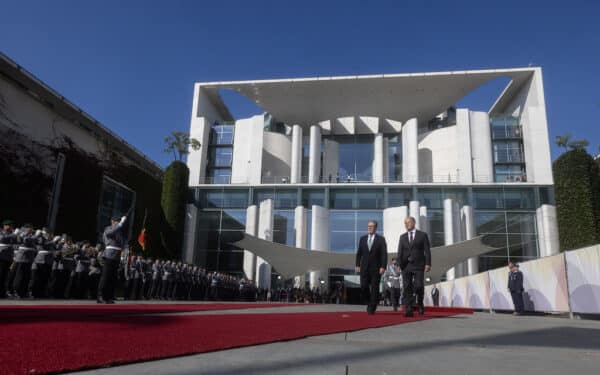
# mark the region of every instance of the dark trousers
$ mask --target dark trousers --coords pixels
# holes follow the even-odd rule
[[[401,292],[400,288],[390,288],[390,295],[391,303],[394,308],[397,308],[399,305],[399,300],[401,296]]]
[[[89,294],[91,299],[96,299],[98,296],[99,278],[100,280],[101,274],[99,273],[94,273],[90,275],[88,275],[89,279]]]
[[[47,296],[47,291],[51,270],[51,265],[47,264],[36,264],[36,269],[32,270],[31,283],[31,292],[34,297],[39,298],[43,298]]]
[[[511,292],[511,296],[514,304],[515,312],[519,313],[523,313],[524,311],[524,307],[523,296],[522,292]]]
[[[404,286],[403,303],[406,308],[412,308],[415,302],[414,298],[415,294],[417,298],[417,303],[419,306],[423,306],[424,294],[424,269],[417,270],[410,268],[406,268],[403,272],[403,288]]]
[[[373,312],[376,310],[379,300],[379,288],[381,276],[378,272],[368,272],[360,274],[361,294],[363,303],[367,302],[368,311]]]
[[[118,259],[112,259],[104,258],[104,263],[98,289],[98,293],[104,300],[109,301],[114,300],[114,291],[116,284],[119,261]]]
[[[74,294],[73,292],[72,298],[83,299],[87,299],[89,279],[88,272],[76,272],[74,277],[75,283]]]
[[[3,260],[1,261],[0,262],[0,298],[5,298],[7,289],[8,276],[10,272],[10,266],[13,262],[9,260]]]
[[[28,291],[31,274],[32,263],[16,263],[16,271],[14,283],[14,287],[16,292],[19,297],[24,298],[28,296]]]

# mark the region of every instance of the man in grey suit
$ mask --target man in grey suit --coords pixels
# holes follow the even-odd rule
[[[431,256],[429,239],[426,233],[415,228],[415,219],[412,217],[406,217],[405,222],[406,232],[400,238],[398,246],[398,257],[403,274],[403,285],[404,289],[403,300],[405,307],[405,317],[413,317],[414,296],[416,293],[419,315],[424,315],[424,273],[430,271],[431,267]]]

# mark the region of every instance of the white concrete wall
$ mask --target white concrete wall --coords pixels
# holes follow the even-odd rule
[[[401,131],[402,141],[403,177],[403,182],[409,183],[412,182],[418,182],[420,169],[419,165],[418,146],[418,124],[417,119],[413,118],[408,120],[402,127],[402,133]]]
[[[478,112],[470,111],[471,148],[471,152],[473,160],[473,182],[479,182],[490,183],[494,181],[494,175],[492,153],[491,131],[488,114],[484,112]]]
[[[560,246],[558,232],[557,216],[556,207],[553,205],[544,204],[536,210],[536,216],[538,236],[539,254],[540,257],[550,256],[558,254],[560,251]]]
[[[391,207],[383,210],[383,233],[387,243],[389,253],[396,253],[398,249],[399,241],[401,235],[406,232],[404,221],[408,215],[408,206],[401,206],[399,207]]]
[[[329,251],[329,209],[320,206],[314,205],[312,206],[311,240],[310,249],[317,251]],[[328,270],[322,270],[318,271],[314,271],[310,272],[310,288],[321,286],[319,279],[324,281],[324,287],[328,288]]]
[[[274,222],[273,207],[273,199],[268,199],[261,202],[259,207],[258,228],[257,236],[262,239],[272,241],[273,239],[273,226]],[[257,286],[261,289],[271,289],[271,265],[262,258],[258,256],[256,258],[256,270]]]
[[[427,214],[427,207],[425,206],[420,206],[419,209],[419,213],[420,219],[419,217],[420,229],[421,231],[425,232],[431,237],[430,233],[429,232],[429,222]]]
[[[541,68],[536,68],[531,78],[523,87],[519,93],[511,103],[504,110],[504,115],[521,116],[521,123],[523,127],[523,139],[527,178],[528,182],[534,182],[540,184],[553,184],[553,179],[550,152],[548,129],[542,74]]]
[[[384,179],[384,142],[384,138],[382,132],[374,135],[373,159],[372,168],[372,181],[375,183],[381,183],[385,182]]]
[[[257,184],[261,183],[263,157],[264,115],[257,115],[250,118],[236,121],[234,139],[233,157],[232,166],[232,183]],[[289,161],[289,155],[287,159]]]
[[[282,183],[282,178],[285,178],[289,183],[289,179],[291,172],[291,166],[292,162],[291,157],[292,141],[291,137],[278,133],[265,131],[263,136],[262,174],[264,182],[275,183]]]
[[[456,182],[457,169],[459,169],[459,156],[463,151],[458,148],[457,130],[457,126],[450,126],[419,134],[418,140],[419,166],[419,182]]]
[[[302,182],[301,177],[302,169],[303,131],[301,126],[296,124],[292,126],[292,137],[291,152],[290,175],[290,183],[298,183]]]
[[[295,241],[295,246],[298,248],[307,249],[307,227],[307,209],[302,206],[297,206],[295,209],[294,223]],[[305,282],[305,274],[294,276],[294,287],[299,288],[304,288]]]
[[[473,183],[472,156],[470,121],[469,109],[457,109],[456,114],[456,136],[457,148],[460,152],[457,153],[457,159],[458,179],[460,183],[465,184]]]
[[[246,280],[247,279],[256,281],[256,255],[248,250],[244,250],[243,257],[243,269]],[[252,205],[247,208],[246,217],[246,225],[245,232],[251,235],[256,236],[258,231],[258,208],[256,205]]]
[[[209,142],[210,126],[215,122],[222,122],[223,119],[219,112],[210,101],[200,86],[196,84],[194,90],[194,95],[192,113],[190,125],[190,137],[197,139],[201,145],[198,150],[190,150],[187,159],[187,164],[190,171],[189,180],[189,185],[194,186],[205,183],[206,172],[207,154]]]

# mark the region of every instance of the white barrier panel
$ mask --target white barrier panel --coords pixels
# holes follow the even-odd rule
[[[514,310],[512,299],[507,287],[508,281],[508,266],[488,271],[490,290],[490,308],[496,310]]]
[[[470,276],[466,278],[468,284],[467,288],[468,294],[468,305],[464,306],[476,309],[490,309],[490,284],[488,271],[474,275]]]
[[[434,306],[431,294],[431,291],[433,287],[433,284],[425,286],[424,303],[425,306]]]
[[[596,245],[590,247],[578,250],[572,251],[566,253],[566,267],[568,279],[570,304],[572,312],[583,313],[600,313],[600,246]]]
[[[552,312],[569,312],[569,306],[564,257],[562,253],[554,256],[546,257],[522,263],[520,263],[520,269],[523,274],[525,291],[523,295],[525,311]]]
[[[454,307],[468,307],[468,283],[467,281],[468,277],[464,277],[454,280],[454,285],[452,289],[452,293],[451,306]]]
[[[442,283],[439,285],[440,295],[440,299],[439,306],[446,307],[451,307],[452,299],[452,293],[454,282],[452,279],[451,281],[447,281]]]

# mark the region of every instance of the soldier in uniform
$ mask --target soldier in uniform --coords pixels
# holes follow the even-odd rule
[[[10,219],[3,222],[3,227],[0,231],[0,298],[7,298],[6,290],[6,286],[8,279],[9,270],[13,260],[14,252],[14,247],[17,242],[17,236],[14,232],[13,223]]]
[[[74,287],[72,295],[73,298],[82,299],[87,298],[87,294],[89,282],[89,278],[90,266],[91,262],[89,256],[89,250],[90,244],[85,243],[80,250],[74,257],[75,262],[74,283]]]
[[[101,245],[97,245],[96,248],[89,248],[90,270],[88,274],[89,278],[89,290],[90,298],[97,299],[98,295],[98,290],[99,282],[101,275],[101,265],[99,260],[101,248]]]
[[[38,238],[37,248],[39,248],[32,267],[31,294],[34,298],[43,298],[47,296],[48,284],[50,279],[54,258],[55,244],[52,240],[52,235],[45,227]]]
[[[394,311],[398,311],[399,300],[401,293],[401,272],[397,264],[396,258],[392,258],[392,263],[388,265],[384,274],[386,285],[389,289],[391,295],[390,296],[391,301]]]
[[[122,229],[126,219],[126,215],[121,218],[114,217],[111,221],[111,225],[105,228],[103,235],[103,239],[106,247],[103,254],[103,258],[104,262],[99,286],[97,302],[110,304],[114,303],[114,290],[117,278],[117,274],[120,260],[121,252],[125,244],[125,237]]]
[[[32,265],[37,252],[36,247],[37,239],[31,224],[25,224],[23,227],[23,231],[19,233],[19,246],[15,256],[16,269],[15,271],[14,288],[18,297],[23,298],[28,297],[28,291],[31,274]]]
[[[160,290],[162,275],[161,276],[163,261],[156,259],[152,266],[152,282],[150,294],[151,298],[158,299],[160,296]]]

